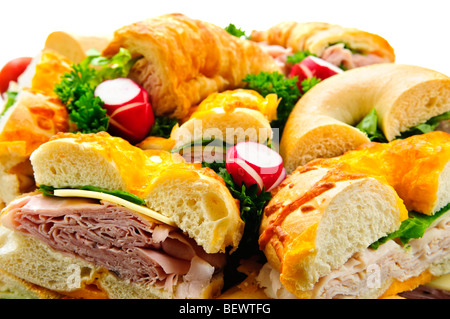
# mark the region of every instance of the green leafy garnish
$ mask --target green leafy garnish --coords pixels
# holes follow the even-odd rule
[[[0,115],[0,117],[4,115],[7,111],[15,102],[18,92],[14,91],[6,91],[6,98],[7,98],[6,102],[4,106],[4,108]]]
[[[121,48],[118,53],[111,58],[102,57],[97,51],[90,51],[85,59],[78,64],[72,65],[72,70],[62,76],[61,82],[56,85],[54,90],[61,102],[65,104],[69,113],[69,117],[72,122],[76,124],[77,130],[83,133],[94,133],[107,130],[109,122],[103,102],[100,98],[94,96],[94,92],[97,85],[106,80],[127,76],[131,68],[138,58],[132,58],[128,50]]]
[[[171,118],[163,116],[158,116],[156,117],[155,118],[155,122],[153,126],[149,135],[153,136],[157,136],[167,138],[169,138],[173,127],[179,122],[176,118]]]
[[[302,89],[303,94],[304,94],[321,81],[321,79],[314,76],[313,77],[304,79],[301,83]]]
[[[145,205],[145,201],[137,196],[128,192],[119,190],[115,190],[113,191],[107,190],[93,186],[86,185],[77,189],[84,190],[93,191],[107,194],[115,196],[123,199],[138,205]],[[53,193],[55,189],[54,187],[46,185],[39,185],[38,191],[39,190],[45,195],[49,196],[53,196]]]
[[[297,77],[289,78],[278,72],[274,72],[270,73],[266,72],[262,72],[256,75],[252,74],[247,75],[243,80],[248,83],[248,88],[257,91],[264,97],[271,93],[276,93],[279,98],[281,99],[277,109],[277,119],[271,123],[271,127],[279,128],[281,134],[288,117],[301,95],[301,93],[297,86]]]
[[[243,37],[247,39],[249,39],[249,36],[246,36],[246,35],[245,31],[241,30],[241,29],[236,27],[234,24],[230,23],[229,25],[224,28],[228,33],[239,38]]]
[[[398,138],[406,138],[413,135],[416,135],[428,133],[434,131],[441,121],[448,120],[450,119],[450,111],[449,111],[440,115],[432,117],[427,121],[426,122],[413,127],[401,133],[400,137]]]
[[[388,142],[386,138],[381,130],[378,126],[378,116],[376,110],[372,109],[355,127],[366,133],[371,141],[380,142]],[[413,127],[401,133],[397,138],[403,139],[414,135],[418,135],[428,133],[434,131],[441,121],[448,120],[450,119],[450,111],[437,116],[432,117],[426,122]]]
[[[403,221],[400,226],[398,230],[391,233],[386,236],[381,238],[370,246],[371,248],[376,249],[382,244],[392,239],[399,239],[402,245],[406,245],[411,239],[420,238],[423,236],[428,227],[429,227],[440,217],[449,211],[450,207],[450,203],[431,216],[415,212],[409,212],[409,218]]]
[[[359,130],[367,134],[368,138],[372,141],[377,142],[387,142],[387,140],[384,135],[382,131],[379,129],[378,124],[378,116],[376,111],[374,107],[356,126]]]
[[[307,50],[304,51],[298,51],[291,55],[287,57],[286,63],[296,64],[299,63],[307,57],[310,56],[318,56],[312,53]]]
[[[260,253],[258,242],[260,223],[265,206],[271,198],[271,193],[263,190],[258,194],[258,185],[254,184],[248,187],[244,183],[241,187],[235,183],[231,175],[225,168],[225,163],[221,162],[217,162],[207,163],[202,163],[204,167],[208,167],[215,171],[225,182],[232,196],[240,202],[240,211],[242,220],[245,222],[244,233],[237,250],[232,255],[237,258],[247,258]]]

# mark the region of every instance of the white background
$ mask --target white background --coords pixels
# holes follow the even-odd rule
[[[254,29],[265,29],[281,21],[294,20],[302,22],[315,21],[334,23],[379,34],[388,40],[395,50],[397,58],[397,63],[417,65],[430,68],[450,75],[450,19],[449,10],[450,0],[374,0],[370,1],[364,0],[270,0],[251,1],[241,0],[184,0],[151,0],[80,0],[76,1],[58,0],[0,0],[0,67],[13,58],[20,56],[34,56],[42,47],[48,34],[54,31],[59,30],[85,35],[109,34],[125,24],[166,13],[178,12],[225,27],[228,23],[233,23],[249,33]]]

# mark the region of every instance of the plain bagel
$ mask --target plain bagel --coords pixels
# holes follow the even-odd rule
[[[416,66],[393,64],[387,64],[378,64],[350,70],[322,81],[307,93],[299,100],[288,118],[280,143],[280,153],[284,160],[286,170],[290,172],[316,158],[327,158],[340,155],[369,141],[365,133],[354,127],[374,107],[379,115],[378,124],[388,141],[392,141],[402,132],[412,127],[425,122],[434,116],[442,114],[450,110],[450,77],[435,71]]]

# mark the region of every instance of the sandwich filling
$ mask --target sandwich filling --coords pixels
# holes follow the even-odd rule
[[[390,240],[383,244],[377,249],[370,248],[355,254],[341,267],[333,270],[327,275],[320,278],[316,283],[311,291],[311,298],[372,298],[374,293],[378,296],[382,295],[393,282],[405,282],[410,279],[419,276],[428,271],[431,276],[439,276],[449,271],[445,266],[450,257],[450,212],[446,212],[433,226],[429,228],[421,238],[413,239],[405,246],[394,240]],[[260,286],[264,288],[267,295],[273,298],[295,298],[295,296],[286,290],[280,281],[280,273],[267,263],[262,269],[257,279]]]
[[[225,254],[208,254],[191,239],[181,233],[179,229],[159,222],[121,206],[102,200],[82,198],[61,198],[39,195],[33,195],[21,198],[12,203],[1,217],[1,223],[6,227],[29,235],[45,243],[58,252],[78,257],[98,266],[102,266],[122,279],[131,282],[144,285],[151,285],[172,292],[179,298],[200,297],[203,288],[209,285],[214,275],[220,272],[225,262]]]

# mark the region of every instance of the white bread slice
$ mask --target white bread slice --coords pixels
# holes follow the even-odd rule
[[[37,184],[51,186],[58,188],[76,188],[89,185],[109,190],[121,190],[130,192],[145,200],[148,207],[159,212],[175,221],[177,225],[209,253],[224,252],[227,247],[236,248],[242,235],[244,224],[240,217],[238,205],[226,187],[224,182],[211,170],[199,167],[198,165],[181,162],[164,151],[144,151],[117,137],[113,137],[106,133],[86,134],[63,134],[40,146],[30,157]]]
[[[54,292],[42,287],[32,284],[22,279],[8,273],[0,269],[0,299],[59,299],[65,297],[58,293]]]

